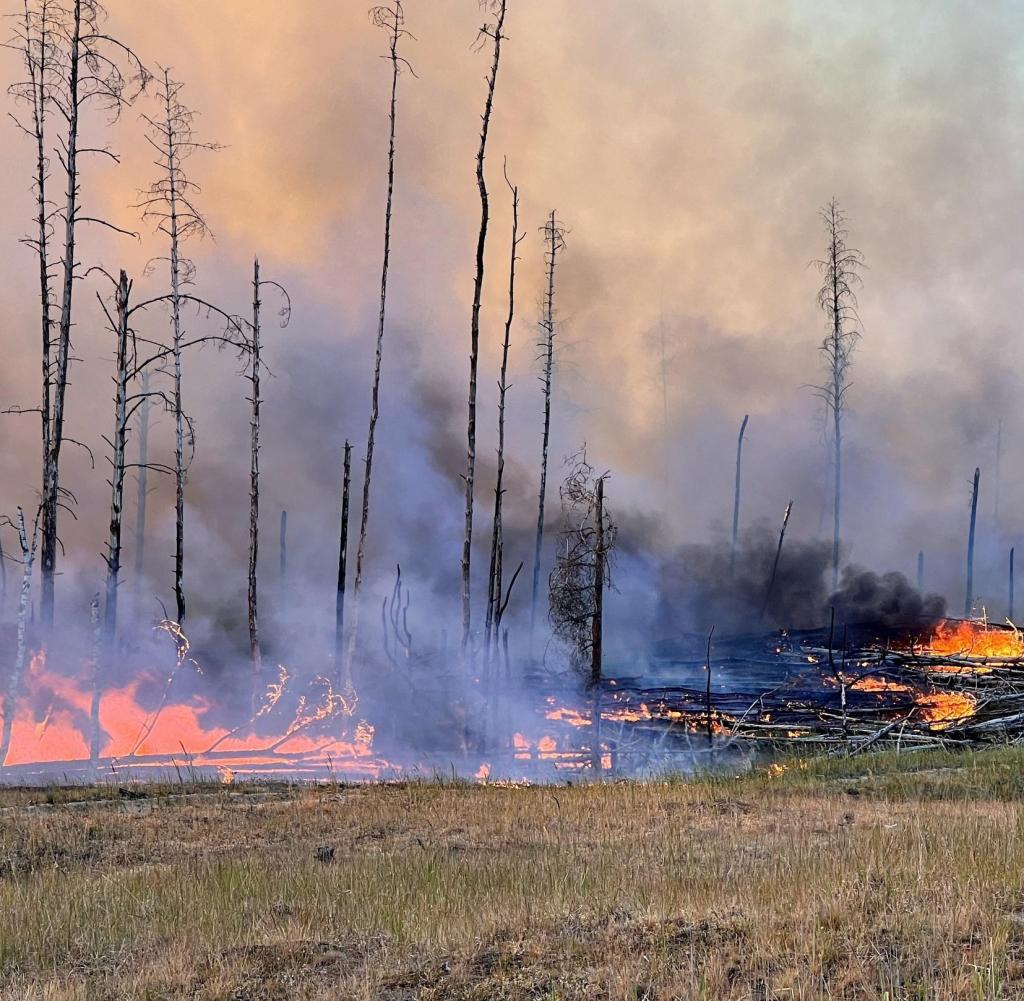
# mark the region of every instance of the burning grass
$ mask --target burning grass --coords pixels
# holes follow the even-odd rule
[[[370,999],[595,998],[1011,998],[1024,991],[1023,752],[1015,748],[782,762],[783,767],[738,778],[544,787],[428,783],[354,787],[238,784],[2,791],[0,803],[0,995],[18,998]]]

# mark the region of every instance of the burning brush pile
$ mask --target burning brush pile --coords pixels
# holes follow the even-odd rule
[[[811,630],[756,639],[744,638],[720,644],[717,656],[699,661],[674,660],[666,669],[704,673],[704,685],[687,687],[668,683],[656,686],[626,678],[610,679],[601,695],[601,722],[607,747],[614,748],[616,735],[639,728],[658,728],[667,739],[674,730],[686,734],[692,749],[695,736],[706,738],[706,747],[812,745],[854,752],[885,743],[913,747],[1024,740],[1024,633],[1012,626],[999,626],[984,621],[943,619],[922,631],[891,636],[846,630],[845,642],[834,642],[834,631]],[[569,721],[582,729],[594,725],[591,716],[558,706],[548,712],[549,719]],[[762,683],[731,690],[727,682],[734,677]],[[632,741],[622,734],[625,747]]]

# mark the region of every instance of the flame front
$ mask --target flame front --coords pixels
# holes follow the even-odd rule
[[[921,652],[927,655],[1012,661],[1024,658],[1024,635],[1019,629],[994,627],[985,621],[963,620],[942,620],[935,629],[932,636]]]

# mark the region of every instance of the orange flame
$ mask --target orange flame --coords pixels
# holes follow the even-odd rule
[[[1014,628],[991,627],[987,622],[970,620],[943,620],[936,628],[929,642],[923,649],[923,653],[938,656],[952,656],[985,659],[1014,660],[1024,657],[1024,633]]]

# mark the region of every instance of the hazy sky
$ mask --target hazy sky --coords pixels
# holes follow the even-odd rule
[[[1022,267],[1024,6],[1017,2],[681,2],[677,0],[510,0],[487,164],[493,211],[483,320],[479,534],[489,523],[496,370],[507,280],[510,209],[501,163],[520,187],[525,228],[512,368],[509,518],[526,529],[531,519],[541,427],[535,327],[542,282],[542,220],[553,207],[570,230],[557,286],[559,325],[553,455],[557,460],[586,438],[594,463],[614,472],[609,491],[620,511],[664,515],[659,544],[698,539],[730,516],[734,440],[742,414],[750,412],[744,518],[777,517],[794,497],[793,532],[810,536],[821,524],[827,468],[812,385],[820,379],[817,273],[809,264],[825,248],[819,210],[834,194],[849,214],[851,238],[869,263],[859,301],[864,335],[855,355],[848,432],[847,540],[857,561],[911,571],[918,548],[931,552],[932,582],[957,596],[973,467],[983,466],[981,586],[1002,613],[1004,553],[1023,528],[1024,480],[1019,472]],[[152,66],[170,64],[199,116],[198,132],[226,147],[190,164],[215,241],[192,246],[201,293],[232,310],[245,310],[252,254],[292,292],[292,325],[267,332],[265,503],[268,566],[280,507],[291,511],[296,555],[314,584],[331,580],[341,443],[348,435],[362,456],[380,266],[389,72],[383,35],[352,0],[109,0],[110,26]],[[472,266],[479,209],[473,172],[488,53],[472,46],[482,16],[475,0],[406,0],[411,74],[400,79],[393,253],[371,557],[373,569],[420,560],[437,590],[456,589]],[[186,396],[200,436],[189,488],[191,585],[237,606],[244,589],[247,415],[236,359],[209,350],[186,361]],[[69,432],[97,449],[97,469],[69,451],[62,479],[79,496],[79,522],[61,528],[85,589],[101,575],[107,493],[101,434],[109,433],[112,338],[101,326],[93,281],[80,283]],[[38,339],[32,254],[16,242],[31,224],[31,147],[8,123],[0,143],[0,326],[5,344],[0,399],[32,406],[38,397]],[[146,294],[162,292],[163,271],[143,278],[144,263],[165,250],[130,206],[154,174],[141,136],[140,101],[109,135],[123,163],[89,162],[81,180],[85,205],[142,234],[140,242],[94,234],[83,241],[82,260],[129,268]],[[35,419],[6,416],[0,426],[0,508],[32,504],[39,474]],[[169,593],[173,524],[166,485],[155,495],[148,574],[153,593]],[[1003,420],[999,531],[994,523],[996,425]],[[157,451],[169,455],[172,422],[164,416],[152,432]],[[0,72],[8,82],[20,75],[16,55],[1,53]],[[158,310],[147,321],[155,333],[167,322]]]

